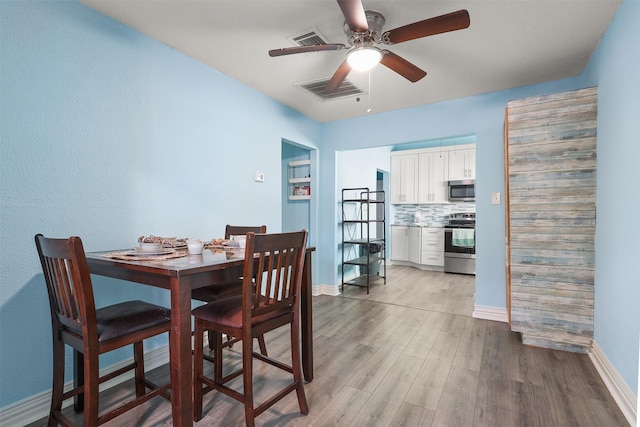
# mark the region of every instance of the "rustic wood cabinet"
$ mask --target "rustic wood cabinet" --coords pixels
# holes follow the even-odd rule
[[[511,329],[521,333],[525,344],[579,352],[589,352],[593,337],[594,282],[594,263],[597,115],[597,88],[588,88],[579,90],[512,101],[507,106],[505,162],[507,180],[506,184],[507,234],[507,281]]]

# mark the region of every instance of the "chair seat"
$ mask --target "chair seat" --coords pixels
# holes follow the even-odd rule
[[[192,298],[200,301],[209,302],[215,301],[223,298],[240,295],[242,291],[242,279],[219,283],[192,290]]]
[[[232,328],[242,328],[242,296],[235,296],[218,300],[196,308],[192,312],[193,315],[202,319],[207,322]],[[284,308],[284,309],[269,312],[252,318],[252,324],[254,325],[268,321],[291,313],[291,308]]]
[[[115,304],[96,310],[97,325],[98,333],[98,341],[102,342],[132,334],[157,326],[170,321],[171,317],[171,310],[160,306],[137,300]]]

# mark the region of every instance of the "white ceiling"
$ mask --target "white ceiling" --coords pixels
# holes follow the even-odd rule
[[[331,43],[348,43],[343,30],[344,18],[336,0],[79,0],[85,4],[267,95],[320,122],[327,122],[366,115],[368,108],[377,113],[575,76],[581,73],[614,15],[622,0],[445,0],[363,0],[365,9],[381,12],[386,18],[385,30],[462,9],[468,9],[471,21],[470,28],[401,43],[387,48],[426,71],[428,76],[413,84],[386,67],[379,65],[369,73],[352,72],[348,79],[370,94],[328,101],[321,101],[296,85],[300,83],[329,78],[345,58],[346,50],[305,53],[272,58],[266,53],[271,49],[294,46],[288,38],[314,28]]]

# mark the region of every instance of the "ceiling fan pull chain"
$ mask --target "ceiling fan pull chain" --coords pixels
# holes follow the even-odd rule
[[[370,113],[371,111],[371,68],[368,72],[368,106],[367,113]]]

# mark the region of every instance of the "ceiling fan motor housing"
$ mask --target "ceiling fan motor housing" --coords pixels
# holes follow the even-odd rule
[[[383,15],[377,11],[366,10],[365,13],[368,25],[368,31],[359,33],[353,31],[345,21],[344,26],[344,31],[347,36],[349,45],[358,47],[365,46],[370,46],[374,43],[381,43],[382,29],[386,21]]]

